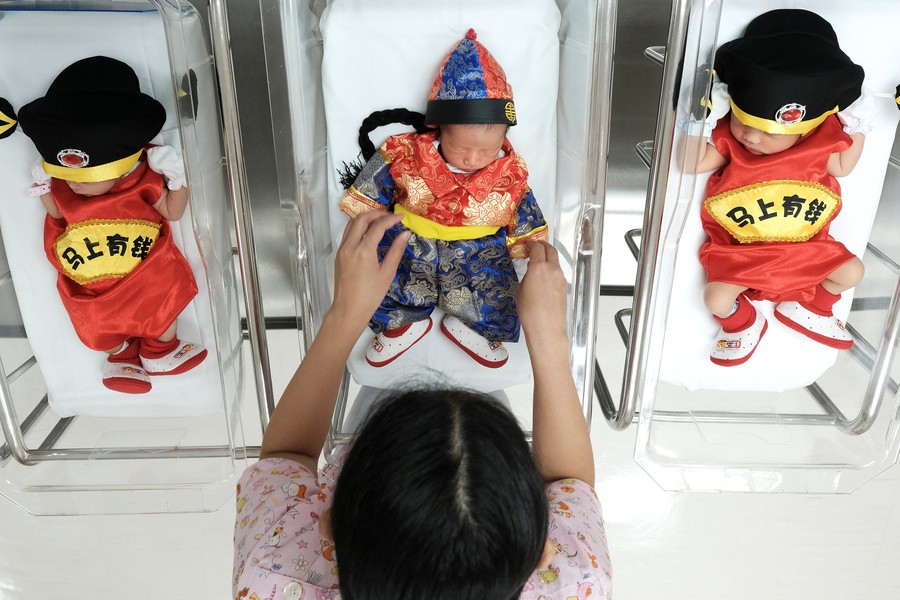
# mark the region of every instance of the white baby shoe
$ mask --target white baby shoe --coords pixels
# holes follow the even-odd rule
[[[190,370],[199,365],[207,355],[207,350],[200,345],[195,343],[180,341],[174,349],[164,356],[156,358],[140,355],[142,365],[149,375],[154,376],[179,374]]]
[[[431,317],[408,324],[398,328],[383,331],[375,336],[366,351],[366,360],[372,367],[382,367],[395,360],[420,340],[429,332],[432,326]]]
[[[461,320],[448,314],[442,319],[441,330],[446,336],[475,360],[484,366],[490,368],[500,368],[508,361],[508,352],[500,341],[489,341],[464,324]]]
[[[822,344],[838,349],[850,349],[853,345],[853,339],[846,330],[843,322],[832,315],[826,316],[820,315],[794,301],[780,302],[775,308],[774,316],[781,322],[790,328]]]
[[[114,391],[133,394],[140,394],[149,392],[152,387],[151,381],[146,372],[141,366],[126,362],[114,362],[107,360],[103,366],[102,382],[105,387]]]
[[[715,344],[710,354],[710,360],[714,363],[721,366],[735,366],[746,362],[753,354],[767,329],[767,322],[764,315],[754,305],[755,315],[755,320],[750,326],[742,330],[734,332],[726,332],[721,327],[717,335]]]

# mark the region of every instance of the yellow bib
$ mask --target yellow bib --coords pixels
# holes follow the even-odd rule
[[[705,205],[707,212],[740,243],[763,242],[800,242],[808,240],[827,224],[840,206],[841,200],[833,191],[818,183],[795,180],[776,180],[737,188],[706,198]]]
[[[80,284],[107,279],[124,277],[134,269],[147,255],[159,235],[161,225],[151,221],[99,219],[86,221],[69,226],[66,230],[55,242],[55,253],[63,270],[68,277]]]

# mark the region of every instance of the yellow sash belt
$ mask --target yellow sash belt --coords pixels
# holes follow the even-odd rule
[[[475,239],[495,234],[501,227],[487,225],[481,226],[462,225],[456,226],[448,226],[440,224],[421,216],[412,213],[396,203],[393,208],[394,213],[404,215],[401,223],[418,236],[448,241],[467,240]]]

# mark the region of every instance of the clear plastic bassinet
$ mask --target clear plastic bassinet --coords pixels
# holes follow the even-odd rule
[[[103,54],[125,61],[137,72],[143,90],[164,104],[168,118],[156,142],[174,145],[184,156],[191,196],[187,213],[172,225],[174,239],[191,266],[200,292],[179,318],[179,336],[201,342],[210,354],[194,371],[156,382],[152,392],[141,396],[112,393],[101,386],[98,375],[103,355],[84,348],[76,339],[56,293],[53,269],[42,255],[42,214],[38,203],[26,195],[30,167],[38,153],[20,130],[0,143],[0,165],[5,183],[0,204],[5,275],[0,276],[0,420],[7,443],[0,447],[0,492],[33,514],[184,512],[217,510],[232,493],[233,480],[240,471],[244,442],[239,409],[244,386],[241,323],[232,236],[232,199],[223,144],[221,104],[207,16],[180,0],[85,2],[0,2],[0,94],[17,107],[43,94],[58,71],[81,57]]]
[[[334,249],[348,218],[336,208],[342,194],[337,169],[358,156],[357,136],[362,119],[374,111],[398,107],[424,112],[428,91],[442,59],[471,27],[503,67],[514,90],[519,124],[509,131],[510,140],[529,165],[529,183],[548,222],[553,243],[560,252],[570,283],[571,362],[586,418],[590,419],[594,317],[599,281],[599,248],[604,190],[615,9],[615,2],[532,0],[485,2],[458,0],[440,2],[339,0],[312,3],[282,0],[279,14],[263,14],[276,145],[281,200],[289,226],[296,234],[298,313],[303,317],[305,342],[310,343],[330,302]],[[361,358],[372,334],[364,333],[353,352],[335,415],[332,441],[346,437],[345,414],[359,388],[380,389],[435,382],[497,392],[530,385],[530,366],[523,342],[509,345],[511,361],[500,369],[483,368],[442,337],[436,326],[414,349],[390,365],[374,370]],[[384,127],[370,135],[376,147],[389,135],[404,129]],[[291,131],[291,145],[283,134]]]
[[[895,233],[898,195],[897,106],[894,96],[900,73],[890,48],[896,46],[893,24],[900,16],[896,3],[886,1],[801,3],[788,0],[754,4],[723,0],[675,0],[667,47],[648,49],[646,55],[664,66],[656,140],[638,146],[652,172],[640,242],[638,270],[632,309],[619,314],[619,326],[628,348],[619,404],[608,391],[599,366],[596,388],[609,423],[624,429],[637,414],[639,421],[635,453],[636,461],[665,489],[828,493],[852,491],[895,463],[898,451],[897,388],[898,368],[894,359],[900,307],[900,250]],[[773,8],[807,8],[822,15],[835,27],[842,49],[866,71],[865,85],[877,96],[876,128],[867,136],[862,157],[854,172],[841,180],[844,209],[834,222],[830,233],[864,261],[867,271],[861,284],[843,295],[834,313],[846,320],[856,345],[843,353],[799,336],[771,319],[772,303],[757,303],[770,322],[765,341],[747,363],[726,369],[709,362],[708,353],[718,326],[707,314],[701,301],[705,279],[696,253],[704,238],[698,213],[708,175],[682,174],[677,160],[688,140],[676,123],[688,121],[689,108],[706,94],[715,49],[723,42],[739,37],[752,17]]]

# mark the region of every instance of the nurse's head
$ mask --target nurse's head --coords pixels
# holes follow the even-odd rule
[[[406,391],[382,402],[368,418],[353,445],[337,482],[331,520],[343,600],[442,600],[516,599],[529,576],[547,557],[547,499],[525,435],[511,412],[490,396],[459,390]]]

